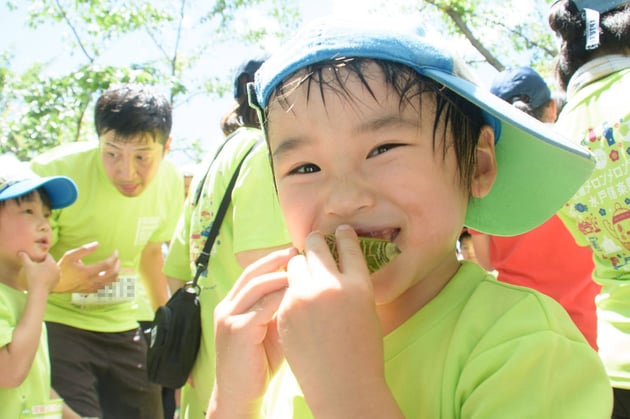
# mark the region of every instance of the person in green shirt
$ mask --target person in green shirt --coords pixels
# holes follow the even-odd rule
[[[566,94],[566,103],[556,123],[556,129],[572,141],[589,149],[597,157],[597,165],[592,175],[561,209],[559,215],[578,244],[591,249],[594,265],[593,280],[602,288],[596,298],[599,354],[607,370],[614,392],[613,418],[630,419],[630,235],[630,177],[627,172],[630,162],[630,103],[627,96],[630,91],[630,0],[563,0],[554,2],[549,12],[549,25],[561,41],[555,65],[558,85]]]
[[[221,128],[227,137],[219,154],[212,153],[200,164],[192,183],[190,193],[176,230],[173,236],[163,270],[168,277],[172,289],[176,289],[192,279],[196,269],[195,262],[204,246],[210,228],[228,183],[238,164],[243,161],[231,198],[231,202],[213,247],[207,270],[201,275],[199,283],[201,287],[200,299],[202,326],[202,340],[189,382],[183,386],[181,393],[180,418],[204,417],[214,382],[214,352],[213,309],[226,294],[247,265],[272,251],[282,247],[288,247],[290,242],[274,190],[267,149],[264,145],[257,115],[247,102],[246,84],[253,80],[254,74],[264,60],[264,56],[246,59],[236,72],[234,79],[234,105],[221,119]]]
[[[182,175],[164,158],[171,144],[172,109],[167,99],[154,88],[133,84],[114,85],[101,94],[96,103],[94,117],[98,141],[78,142],[63,145],[36,157],[31,163],[31,168],[42,176],[64,175],[73,179],[82,193],[72,206],[53,212],[51,222],[54,236],[50,254],[59,259],[70,249],[89,243],[98,243],[82,260],[86,265],[97,264],[113,256],[119,258],[120,270],[116,282],[91,292],[53,293],[48,300],[46,315],[49,336],[53,386],[72,408],[84,416],[110,418],[128,417],[153,419],[162,417],[161,388],[150,382],[146,370],[146,343],[138,323],[138,284],[140,280],[154,311],[168,300],[167,278],[161,272],[163,261],[162,244],[169,240],[174,230],[184,197]],[[61,281],[66,273],[62,266]]]
[[[277,251],[247,267],[225,299],[215,308],[216,377],[207,417],[330,418],[605,418],[611,414],[612,392],[601,361],[558,302],[534,290],[502,283],[476,264],[456,259],[455,243],[464,225],[491,234],[519,234],[540,224],[566,202],[593,170],[594,160],[588,151],[567,142],[546,126],[475,84],[470,71],[444,40],[417,27],[420,16],[394,16],[390,19],[351,16],[322,18],[307,25],[259,68],[250,101],[259,107],[269,149],[279,202],[294,248]],[[359,240],[382,239],[400,250],[382,256],[388,263],[371,274]],[[335,234],[337,259],[333,256],[325,236]]]

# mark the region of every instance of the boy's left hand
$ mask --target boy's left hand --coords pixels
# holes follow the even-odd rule
[[[369,273],[354,230],[348,226],[340,226],[336,233],[337,244],[340,260],[339,269],[321,233],[311,233],[306,240],[305,256],[299,255],[292,258],[288,266],[289,285],[277,314],[280,339],[285,356],[301,386],[307,401],[313,410],[321,414],[327,411],[317,409],[352,403],[352,398],[386,389],[384,373],[383,334],[375,303],[372,284]]]

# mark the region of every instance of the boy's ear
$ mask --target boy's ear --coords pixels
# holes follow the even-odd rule
[[[490,126],[486,125],[481,129],[476,152],[476,165],[471,183],[471,192],[473,197],[478,198],[482,198],[488,194],[495,180],[497,173],[497,168],[495,150],[495,143],[494,132]]]

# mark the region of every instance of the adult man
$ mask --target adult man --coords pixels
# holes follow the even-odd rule
[[[67,144],[36,158],[32,163],[32,169],[41,175],[63,174],[75,180],[79,188],[79,198],[73,206],[54,213],[51,222],[56,237],[50,254],[59,259],[67,250],[92,242],[98,242],[98,247],[82,259],[87,263],[95,263],[117,254],[120,260],[120,273],[117,281],[92,293],[64,293],[49,297],[46,315],[49,336],[53,386],[65,401],[82,416],[113,418],[162,418],[160,388],[148,381],[145,362],[147,346],[137,322],[136,277],[140,277],[154,310],[168,298],[166,280],[161,271],[163,260],[161,246],[172,234],[184,197],[182,177],[172,165],[163,160],[171,141],[172,110],[168,101],[151,89],[136,85],[123,85],[107,89],[98,100],[95,109],[95,126],[99,141]],[[74,274],[62,265],[61,283]]]

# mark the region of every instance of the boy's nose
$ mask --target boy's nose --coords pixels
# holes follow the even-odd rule
[[[127,180],[133,179],[134,173],[135,173],[135,169],[132,158],[123,158],[121,164],[119,168],[119,172],[122,179]]]
[[[41,222],[40,220],[39,230],[42,231],[47,231],[51,230],[50,222],[48,218],[44,217],[43,216]]]
[[[326,199],[326,213],[339,216],[348,216],[367,208],[373,206],[375,199],[374,195],[369,187],[359,180],[346,176],[346,177],[330,179],[329,193]]]

